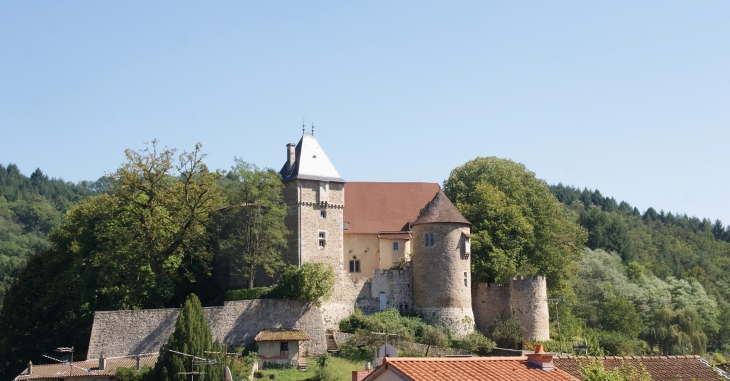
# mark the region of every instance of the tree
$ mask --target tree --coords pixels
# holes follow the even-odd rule
[[[496,345],[497,344],[479,332],[475,331],[467,335],[461,339],[461,348],[469,351],[469,352],[481,355],[485,355],[493,350]]]
[[[307,301],[319,306],[323,300],[328,299],[331,295],[334,288],[335,279],[333,267],[319,262],[315,263],[304,263],[301,268],[291,265],[285,269],[280,278],[271,292],[274,296],[279,298],[296,299]]]
[[[538,179],[522,165],[509,160],[492,157],[480,157],[454,169],[444,184],[444,191],[462,213],[472,224],[472,263],[475,280],[504,283],[511,276],[521,273],[546,275],[549,289],[555,290],[565,288],[576,270],[574,261],[580,258],[582,246],[586,239],[586,232],[570,219],[559,202],[550,192],[544,181]]]
[[[427,349],[425,355],[427,358],[431,346],[444,347],[448,345],[448,339],[445,333],[441,329],[428,325],[423,328],[421,343],[427,345]]]
[[[604,330],[622,332],[631,338],[635,338],[641,333],[643,326],[641,319],[637,313],[633,303],[622,297],[609,297],[601,304],[601,312],[599,322]]]
[[[235,271],[241,271],[248,280],[248,287],[253,289],[256,270],[261,267],[270,277],[283,265],[281,250],[286,244],[286,237],[289,233],[283,221],[287,211],[282,194],[283,186],[280,175],[272,169],[261,169],[236,158],[236,164],[226,177],[230,180],[226,185],[230,207],[223,211],[223,220],[227,237],[221,240],[221,249],[230,260],[231,268]]]
[[[185,381],[188,377],[178,373],[191,371],[191,358],[180,354],[169,352],[171,350],[203,358],[209,358],[213,356],[209,353],[213,348],[212,335],[199,300],[195,294],[190,294],[184,304],[176,321],[175,330],[166,343],[161,347],[158,359],[153,369],[145,375],[145,380],[174,381]],[[193,370],[206,373],[195,378],[204,381],[209,380],[214,381],[221,380],[220,365],[211,365],[209,366],[198,366]]]
[[[609,371],[604,368],[604,363],[600,360],[588,360],[579,363],[579,370],[584,381],[652,381],[651,375],[646,370],[640,362],[638,367],[626,362],[622,363],[620,367],[617,367]]]
[[[218,171],[209,171],[203,160],[206,155],[201,153],[201,144],[196,144],[192,152],[183,151],[175,160],[175,149],[164,149],[159,153],[154,139],[145,149],[138,151],[126,150],[127,162],[113,174],[112,193],[118,208],[109,228],[107,238],[115,240],[115,246],[101,252],[96,256],[101,269],[113,273],[124,263],[134,262],[143,278],[131,285],[137,298],[152,300],[159,308],[172,297],[180,275],[191,278],[192,274],[186,270],[186,263],[198,261],[209,262],[213,254],[205,248],[208,238],[207,226],[211,223],[212,213],[218,209],[222,201],[222,195],[216,181],[222,174]],[[111,278],[108,283],[117,284],[121,279]]]

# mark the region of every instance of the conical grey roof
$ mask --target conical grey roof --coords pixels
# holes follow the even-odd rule
[[[472,225],[458,210],[454,205],[442,191],[439,191],[431,201],[426,206],[421,212],[418,218],[412,225],[431,223],[458,223]]]
[[[304,133],[295,150],[295,161],[292,168],[289,168],[286,162],[280,172],[283,182],[298,179],[316,180],[338,182],[345,182],[334,167],[313,135]]]

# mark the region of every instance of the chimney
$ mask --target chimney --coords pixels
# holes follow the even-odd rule
[[[104,354],[102,353],[100,356],[99,360],[99,364],[98,369],[101,371],[105,370],[106,366],[106,358]]]
[[[553,357],[553,353],[547,353],[543,352],[543,347],[541,344],[537,344],[535,348],[535,354],[527,354],[527,359],[528,365],[535,367],[544,371],[550,371],[554,370]]]
[[[370,370],[353,370],[352,373],[352,381],[361,381],[369,375],[372,371]]]
[[[27,371],[27,375],[32,375],[32,370],[33,366],[32,361],[29,361],[28,364]]]
[[[290,143],[288,144],[287,145],[287,173],[291,173],[292,170],[296,160],[295,151],[296,144]]]

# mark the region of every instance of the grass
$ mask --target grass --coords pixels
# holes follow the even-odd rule
[[[307,358],[309,366],[307,371],[303,372],[296,369],[280,370],[264,370],[260,371],[264,374],[264,378],[256,380],[270,380],[269,375],[275,373],[277,376],[276,381],[304,381],[314,376],[316,365],[316,358]],[[351,375],[353,370],[363,370],[365,365],[364,362],[357,362],[338,357],[332,357],[330,360],[330,368],[338,380],[346,381],[351,380]]]

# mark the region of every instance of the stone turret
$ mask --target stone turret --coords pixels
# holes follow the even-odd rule
[[[429,324],[446,326],[455,338],[462,337],[474,330],[474,315],[472,310],[471,293],[470,244],[470,222],[465,219],[443,192],[439,191],[423,210],[418,218],[413,224],[413,259],[414,308]]]

